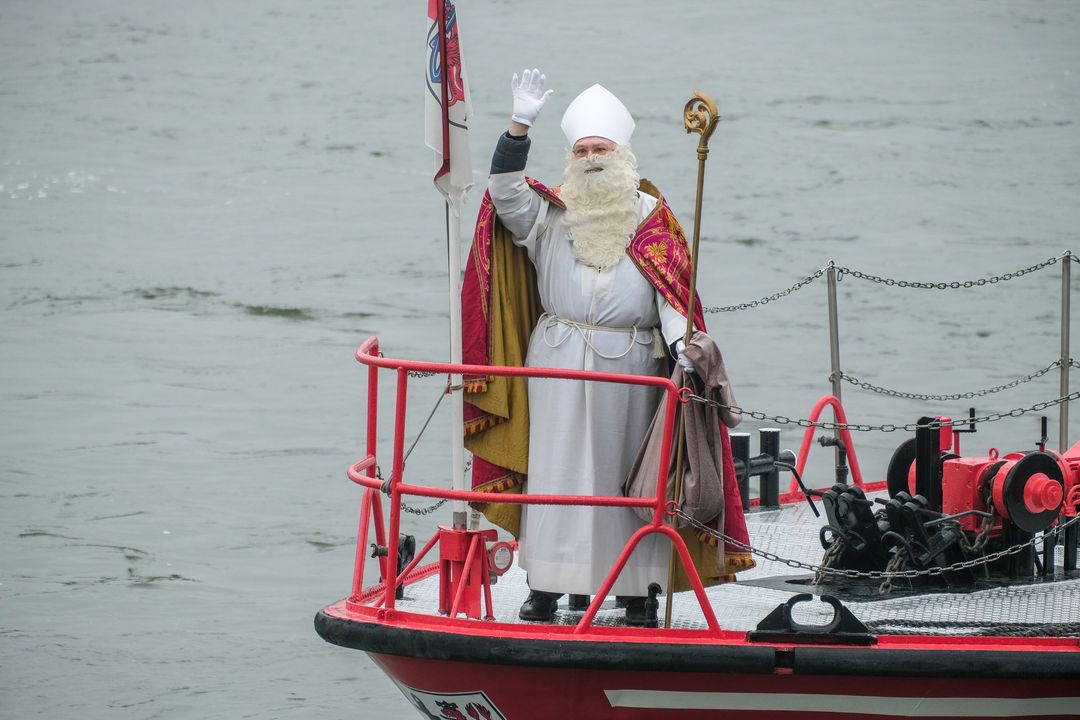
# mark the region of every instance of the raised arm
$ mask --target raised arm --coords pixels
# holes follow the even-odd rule
[[[515,73],[511,82],[513,101],[513,110],[508,130],[500,137],[493,156],[489,179],[489,192],[500,219],[521,245],[529,237],[545,201],[529,188],[524,175],[530,143],[528,132],[553,90],[545,90],[546,76],[536,69],[531,70],[525,69],[520,77]]]

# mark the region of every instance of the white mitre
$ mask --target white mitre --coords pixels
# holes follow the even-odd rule
[[[619,145],[628,143],[635,128],[635,122],[626,107],[615,95],[599,84],[595,84],[580,94],[570,103],[562,119],[561,127],[570,145],[585,137],[601,137],[609,139]]]

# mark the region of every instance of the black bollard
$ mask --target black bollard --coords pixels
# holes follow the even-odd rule
[[[919,418],[916,433],[916,455],[915,459],[916,473],[916,493],[927,499],[929,509],[939,513],[942,509],[940,432],[941,426],[937,417],[924,417]]]
[[[397,563],[397,575],[400,575],[408,565],[415,558],[415,536],[400,533],[399,537]],[[404,584],[397,586],[395,594],[396,599],[404,599]]]
[[[1033,545],[1028,545],[1021,551],[1008,557],[1008,573],[1010,577],[1020,579],[1029,579],[1033,577],[1035,572],[1035,549]],[[1007,547],[1028,543],[1032,540],[1034,534],[1023,530],[1011,523],[1007,523],[1003,535],[1004,540]]]
[[[1054,574],[1054,570],[1056,541],[1057,537],[1055,533],[1047,531],[1043,533],[1042,568],[1042,576],[1051,578]]]
[[[1072,571],[1077,569],[1077,550],[1080,543],[1080,525],[1074,524],[1065,529],[1064,535],[1064,569],[1067,571]]]
[[[761,476],[759,495],[762,507],[779,507],[779,468],[773,465],[771,471]],[[762,454],[770,456],[774,462],[780,458],[780,430],[776,428],[761,428],[759,432],[759,446]]]
[[[645,601],[645,616],[646,618],[645,627],[653,628],[657,628],[659,623],[658,618],[658,613],[659,603],[656,597],[663,592],[660,585],[656,583],[650,583],[648,587],[648,596]]]
[[[749,508],[750,498],[750,476],[749,472],[750,454],[750,433],[731,433],[730,437],[733,459],[736,467],[739,492],[744,510]]]

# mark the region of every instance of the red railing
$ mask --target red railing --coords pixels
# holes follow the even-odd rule
[[[575,370],[454,364],[394,359],[380,356],[377,337],[370,337],[356,350],[356,360],[368,367],[368,407],[366,456],[349,468],[348,475],[352,481],[366,488],[362,504],[352,591],[354,599],[361,595],[366,554],[368,527],[374,513],[376,543],[387,548],[386,556],[379,558],[381,577],[385,586],[381,603],[388,610],[394,609],[395,591],[435,543],[435,537],[391,583],[388,579],[397,563],[401,497],[405,495],[465,501],[547,505],[584,505],[614,507],[652,508],[652,520],[632,535],[575,629],[577,633],[586,631],[637,545],[648,535],[658,533],[667,536],[675,547],[710,630],[719,633],[720,628],[685,544],[674,528],[667,524],[667,475],[677,403],[686,401],[679,389],[668,378]],[[641,385],[662,389],[665,393],[664,437],[661,448],[655,498],[630,498],[619,496],[593,496],[505,494],[452,490],[403,483],[405,424],[409,371],[454,375],[517,376]],[[397,371],[392,467],[389,479],[383,480],[375,476],[378,416],[378,373],[380,369]],[[379,492],[387,493],[390,499],[389,528],[384,531]]]

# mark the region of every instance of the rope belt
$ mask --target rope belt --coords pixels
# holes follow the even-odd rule
[[[561,346],[575,330],[581,337],[584,343],[597,355],[608,360],[620,359],[629,354],[635,345],[652,345],[652,358],[659,359],[666,355],[660,332],[656,328],[631,326],[625,327],[603,326],[574,321],[544,312],[538,320],[537,327],[542,330],[544,342],[550,348],[554,349]],[[624,351],[615,355],[604,354],[592,343],[591,334],[595,331],[630,334],[630,342]],[[561,324],[571,329],[554,343],[549,340],[548,329]],[[643,339],[638,336],[651,332],[651,338]]]

